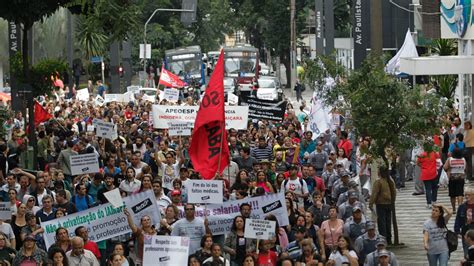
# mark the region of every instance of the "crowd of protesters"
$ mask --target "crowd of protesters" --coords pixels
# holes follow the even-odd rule
[[[289,103],[283,121],[249,120],[247,130],[228,129],[228,138],[231,163],[215,180],[222,180],[224,186],[223,199],[229,201],[275,193],[284,193],[289,222],[288,226],[279,226],[277,217],[269,213],[265,219],[277,222],[276,231],[270,240],[255,241],[244,237],[246,219],[252,217],[252,207],[248,204],[240,204],[240,214],[233,219],[230,233],[224,235],[212,235],[208,220],[196,216],[196,205],[187,203],[186,187],[189,179],[200,179],[199,173],[195,172],[188,152],[191,137],[170,136],[167,130],[152,128],[152,102],[139,99],[128,103],[108,102],[98,106],[93,97],[88,102],[76,100],[74,95],[57,94],[53,97],[41,97],[40,102],[54,117],[36,127],[38,146],[36,171],[28,171],[22,167],[22,157],[27,141],[25,134],[25,117],[19,112],[2,125],[6,133],[0,145],[0,165],[1,201],[11,203],[11,220],[0,221],[0,265],[140,265],[143,258],[144,237],[152,235],[186,236],[190,238],[188,265],[399,265],[395,254],[389,250],[392,244],[391,213],[398,188],[402,185],[397,167],[373,169],[371,156],[367,153],[372,141],[369,136],[355,136],[349,128],[341,130],[344,125],[337,125],[316,137],[308,128],[308,117],[303,110],[297,114]],[[160,224],[153,224],[149,216],[141,217],[139,224],[135,224],[129,212],[125,209],[131,233],[96,243],[89,239],[87,228],[81,226],[70,232],[62,226],[56,230],[56,243],[46,248],[41,223],[107,203],[104,193],[119,188],[123,197],[149,190],[153,192],[162,213]],[[449,219],[451,212],[436,203],[436,189],[423,174],[436,156],[427,155],[418,157],[428,201],[433,207],[432,219],[424,224],[425,247],[431,260],[444,260],[445,247],[439,243],[440,224],[438,217]],[[453,190],[453,210],[456,203],[460,204],[456,219],[455,232],[467,236],[463,246],[468,257],[470,243],[474,243],[474,232],[469,231],[474,207],[472,192],[466,193],[467,203],[462,203],[463,192],[458,184]],[[85,175],[72,175],[69,158],[74,154],[96,153],[101,172]],[[118,139],[107,139],[96,136],[92,126],[95,118],[117,124]],[[459,170],[460,149],[456,146],[444,165],[452,179],[463,179],[463,170]],[[160,104],[199,105],[194,99],[189,97],[175,103],[157,100]],[[401,156],[394,155],[393,164],[399,163]],[[372,173],[377,169],[378,179],[372,180]],[[180,210],[184,212],[183,218],[177,217]],[[377,218],[373,221],[371,213],[377,213]]]

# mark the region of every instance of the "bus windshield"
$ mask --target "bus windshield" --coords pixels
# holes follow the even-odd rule
[[[246,57],[227,57],[225,60],[225,69],[227,76],[236,77],[240,76],[241,77],[254,77],[255,75],[256,69],[256,65],[257,61],[256,58]]]

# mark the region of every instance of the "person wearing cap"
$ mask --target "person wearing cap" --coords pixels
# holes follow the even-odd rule
[[[347,219],[344,225],[343,231],[345,235],[349,236],[351,240],[353,244],[357,238],[365,233],[366,233],[366,219],[362,211],[362,207],[356,206],[352,208],[352,216]]]
[[[331,194],[331,198],[332,202],[336,203],[340,195],[345,192],[349,190],[350,173],[345,171],[344,171],[340,173],[340,179],[339,179],[334,182],[333,189]]]
[[[181,190],[177,189],[175,189],[171,191],[169,195],[171,198],[171,203],[176,206],[182,206],[182,195]]]
[[[94,254],[90,251],[84,248],[84,240],[80,237],[76,236],[72,238],[71,242],[72,246],[72,250],[71,250],[66,253],[68,260],[71,265],[82,266],[98,266],[100,265],[98,260]]]
[[[339,197],[337,201],[336,206],[338,206],[345,202],[349,199],[349,194],[354,191],[358,193],[359,197],[358,199],[359,201],[364,203],[365,205],[365,198],[363,194],[361,193],[360,192],[358,188],[359,185],[355,180],[351,179],[348,183],[349,190],[339,195]]]
[[[295,240],[289,243],[287,247],[285,252],[287,253],[290,258],[294,260],[298,258],[302,255],[302,241],[305,239],[307,231],[306,227],[302,226],[297,226],[294,230],[294,238]],[[313,243],[313,249],[317,249],[316,248]]]
[[[377,235],[375,223],[372,221],[367,221],[365,227],[366,231],[367,232],[358,237],[354,243],[354,248],[358,254],[359,256],[359,264],[363,264],[367,255],[372,252],[376,251],[376,245],[379,240],[384,238],[382,235],[378,234]]]
[[[326,188],[325,195],[326,198],[328,203],[330,202],[331,194],[333,187],[335,181],[339,178],[337,173],[334,167],[334,163],[332,160],[328,160],[325,165],[325,168],[321,176],[321,177],[324,182]]]
[[[395,255],[393,252],[386,250],[387,246],[387,242],[384,238],[380,238],[382,239],[379,239],[376,245],[376,249],[375,251],[368,254],[364,263],[365,266],[375,266],[379,265],[379,255],[383,253],[383,256],[388,256],[388,261],[390,266],[397,266],[399,265]]]
[[[392,204],[394,204],[396,199],[396,188],[395,183],[390,176],[389,171],[386,167],[379,167],[379,177],[374,183],[372,187],[372,193],[369,202],[369,207],[372,211],[375,203],[377,218],[377,222],[379,233],[384,236],[390,245],[392,238],[391,232],[391,228]]]
[[[296,197],[297,201],[296,201],[299,206],[296,206],[303,208],[304,206],[304,201],[309,195],[309,193],[307,185],[305,181],[297,176],[298,170],[298,169],[297,165],[291,165],[289,168],[289,175],[288,179],[283,182],[282,182],[280,191],[287,192],[292,192]]]
[[[353,215],[353,208],[358,207],[359,207],[363,214],[365,214],[365,204],[360,201],[359,202],[360,195],[358,191],[353,190],[348,193],[348,200],[339,205],[339,218],[345,221],[350,217]]]
[[[27,235],[24,240],[23,245],[20,249],[13,261],[12,265],[47,265],[47,253],[36,245],[36,241],[35,237],[31,235]]]

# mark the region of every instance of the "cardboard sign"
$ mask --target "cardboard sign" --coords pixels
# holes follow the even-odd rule
[[[103,106],[105,102],[104,98],[103,98],[99,95],[97,95],[95,99],[95,104],[98,106]]]
[[[163,129],[169,129],[169,122],[189,122],[193,128],[193,126],[200,106],[181,106],[159,105],[152,105],[153,120],[153,124],[154,128]],[[240,106],[225,106],[225,115],[226,129],[233,128],[238,130],[243,129],[247,129],[249,111],[248,107]]]
[[[287,103],[286,101],[280,101],[266,100],[250,97],[244,96],[239,97],[240,105],[249,107],[249,112],[248,116],[252,119],[263,120],[282,121],[284,117],[286,109]]]
[[[0,202],[0,220],[8,220],[12,218],[12,214],[11,207],[10,208],[11,203],[9,202]]]
[[[89,97],[90,97],[89,93],[88,88],[84,88],[84,89],[77,90],[76,93],[76,99],[80,101],[87,101],[85,102],[89,101]]]
[[[170,236],[155,235],[151,236],[145,235],[144,244],[143,266],[153,266],[157,265],[164,266],[187,265],[188,261],[190,239],[188,237]]]
[[[274,221],[265,220],[257,219],[249,219],[249,218],[245,220],[245,232],[244,234],[245,238],[257,239],[266,240],[270,239],[275,236],[276,222]]]
[[[179,90],[171,88],[165,88],[163,98],[169,101],[173,102],[177,102],[179,99]]]
[[[104,98],[105,103],[112,102],[124,102],[123,99],[124,99],[123,94],[105,94],[105,100]]]
[[[98,119],[94,119],[93,121],[93,125],[94,125],[97,131],[96,130],[96,135],[99,137],[107,138],[113,140],[117,138],[118,136],[116,126],[114,123],[108,122]]]
[[[45,222],[41,222],[41,226],[44,230],[44,239],[47,248],[54,244],[55,240],[55,232],[58,227],[64,227],[68,230],[70,237],[74,237],[74,230],[80,226],[85,226],[89,234],[89,240],[96,242],[105,240],[131,232],[130,228],[127,221],[127,216],[123,213],[126,206],[135,224],[139,225],[142,217],[146,215],[150,217],[152,224],[159,225],[161,218],[157,203],[153,191],[149,190],[144,192],[132,195],[122,199],[125,206],[122,205],[118,208],[114,208],[112,204],[108,203],[76,213]]]
[[[70,166],[72,175],[78,175],[92,173],[98,173],[99,171],[99,164],[97,156],[95,153],[90,153],[86,154],[76,155],[70,156]]]
[[[168,134],[171,136],[191,136],[191,125],[187,122],[170,122],[169,125]]]
[[[239,100],[238,96],[231,92],[230,91],[227,95],[228,103],[231,105],[237,105],[238,103],[238,98]]]
[[[212,203],[219,204],[223,202],[223,181],[217,180],[189,180],[187,184],[187,188],[188,202],[191,203]]]

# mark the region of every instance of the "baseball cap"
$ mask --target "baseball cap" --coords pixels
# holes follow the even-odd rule
[[[171,195],[172,196],[181,195],[181,191],[176,189],[174,190],[172,190]]]
[[[354,207],[353,207],[352,211],[353,213],[357,211],[362,211],[362,209],[358,206]]]
[[[382,257],[384,256],[388,257],[390,256],[390,252],[385,249],[381,250],[378,252],[378,257]]]
[[[332,160],[328,160],[326,163],[326,165],[330,164],[333,165],[333,161]]]
[[[26,236],[24,240],[24,242],[28,241],[29,240],[36,242],[36,240],[34,236],[30,234]]]
[[[383,245],[383,246],[387,246],[387,242],[385,238],[382,238],[378,239],[378,240],[376,244],[376,246]]]
[[[289,170],[297,170],[298,169],[297,165],[293,164],[289,166]]]
[[[358,183],[356,181],[352,180],[351,179],[348,183],[348,187],[357,187],[358,185]]]
[[[346,171],[344,171],[339,175],[342,177],[348,176],[349,178],[350,174],[350,173]]]
[[[297,226],[295,230],[296,230],[296,232],[302,233],[306,233],[306,228],[303,226]]]
[[[356,191],[352,191],[350,192],[349,192],[348,196],[349,198],[353,198],[354,199],[355,198],[356,200],[359,196],[357,192]]]
[[[366,224],[366,230],[375,229],[375,223],[372,221],[367,221]]]

